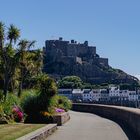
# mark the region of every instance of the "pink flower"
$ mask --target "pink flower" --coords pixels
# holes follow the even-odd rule
[[[14,106],[12,110],[13,115],[16,122],[18,122],[22,121],[23,117],[23,113],[19,107],[15,106]]]
[[[17,115],[17,116],[20,122],[21,120],[22,122],[23,114],[22,112],[18,112]]]
[[[64,110],[60,108],[56,108],[55,111],[58,113],[66,112]]]
[[[18,112],[19,110],[19,108],[18,107],[14,107],[12,110],[13,114],[14,112]]]

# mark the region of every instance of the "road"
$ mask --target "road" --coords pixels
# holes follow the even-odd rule
[[[48,137],[47,140],[127,140],[129,139],[124,132],[120,126],[116,123],[112,121],[98,116],[93,114],[70,111],[71,120],[67,122],[67,123],[60,127],[58,129],[55,133]]]

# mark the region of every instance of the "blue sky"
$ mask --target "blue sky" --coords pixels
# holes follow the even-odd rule
[[[36,40],[37,42],[36,46],[40,48],[44,46],[45,40],[59,38],[57,37],[61,36],[66,40],[76,39],[79,42],[83,42],[88,39],[90,45],[95,45],[97,48],[97,52],[101,57],[105,57],[109,58],[109,63],[112,67],[121,69],[132,75],[136,75],[140,74],[140,65],[139,63],[140,57],[140,1],[138,0],[11,0],[0,0],[0,6],[1,4],[0,13],[0,20],[4,22],[7,26],[12,23],[21,29],[22,37],[31,40]]]

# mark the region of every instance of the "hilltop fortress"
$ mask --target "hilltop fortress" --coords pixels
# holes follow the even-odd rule
[[[68,41],[64,41],[61,37],[57,40],[47,40],[45,43],[45,47],[43,48],[44,58],[44,64],[43,71],[56,78],[59,79],[65,76],[72,75],[76,75],[86,82],[95,83],[105,83],[111,81],[115,83],[116,82],[117,84],[117,74],[118,73],[117,69],[115,74],[115,69],[113,69],[109,66],[107,58],[101,58],[96,52],[96,47],[94,46],[89,46],[88,44],[88,40],[83,43],[78,43],[74,40]],[[126,74],[121,71],[125,77],[125,82],[129,81],[133,81],[131,76],[130,76]],[[119,77],[122,81],[123,83],[124,78]]]

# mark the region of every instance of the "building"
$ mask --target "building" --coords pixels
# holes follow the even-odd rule
[[[73,96],[72,95],[72,89],[58,89],[58,94],[64,96],[65,96],[69,99],[72,100]]]
[[[135,107],[139,107],[140,105],[140,90],[135,91],[125,90],[121,90],[117,87],[111,87],[108,89],[60,89],[58,90],[59,94],[67,97],[71,100],[75,102],[92,102],[109,104],[120,105]]]
[[[92,101],[98,102],[98,100],[99,102],[101,97],[100,90],[101,89],[94,89],[90,92],[92,92]]]
[[[120,98],[120,91],[118,87],[110,87],[109,92],[110,101],[117,102]]]
[[[73,101],[82,102],[83,98],[83,90],[79,89],[73,89],[72,92],[72,99]]]
[[[83,89],[83,101],[87,102],[91,102],[93,99],[92,94],[92,90],[90,89]]]
[[[106,102],[110,100],[109,97],[109,91],[106,89],[100,89],[100,97],[99,101],[104,102]]]
[[[120,97],[119,99],[122,101],[128,101],[129,99],[129,90],[121,90],[119,91]]]
[[[128,100],[133,102],[138,101],[138,95],[136,91],[129,91],[129,93]]]

